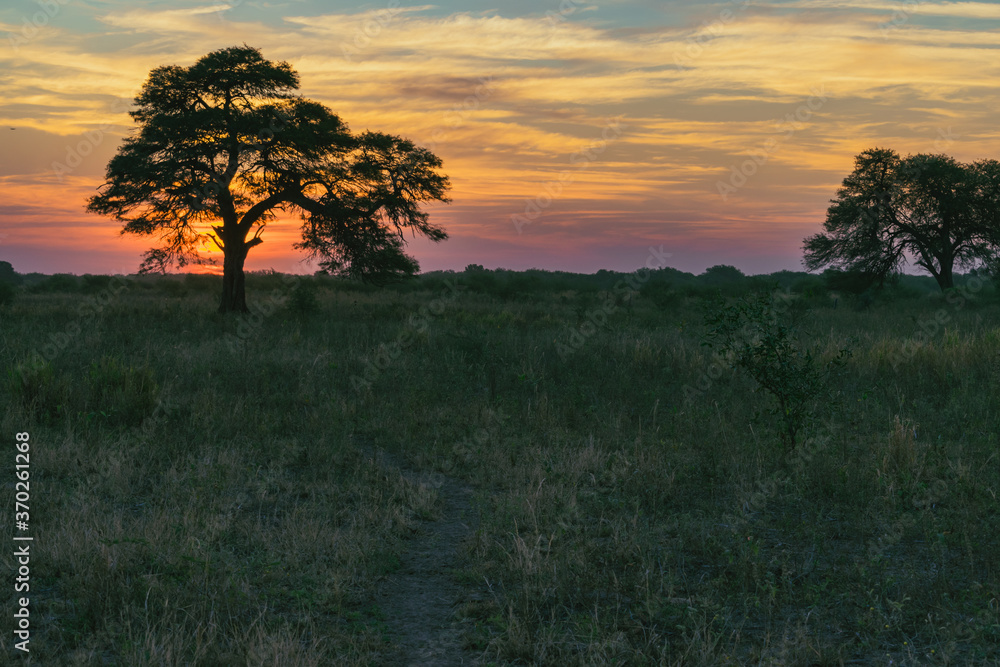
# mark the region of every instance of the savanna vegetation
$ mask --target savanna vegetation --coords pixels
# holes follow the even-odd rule
[[[472,265],[462,273],[432,273],[385,289],[329,277],[247,276],[256,296],[248,316],[217,315],[219,278],[204,276],[3,276],[0,307],[3,433],[31,432],[32,520],[37,535],[32,566],[33,650],[25,665],[391,665],[395,620],[380,606],[379,585],[397,576],[410,542],[441,516],[440,475],[473,488],[459,563],[449,575],[464,591],[453,613],[464,651],[486,664],[773,665],[990,665],[1000,661],[1000,540],[998,430],[1000,383],[1000,298],[983,276],[959,275],[943,294],[934,279],[904,276],[878,289],[863,275],[839,272],[746,277],[731,267],[715,267],[699,277],[669,269],[629,275],[491,271]]]

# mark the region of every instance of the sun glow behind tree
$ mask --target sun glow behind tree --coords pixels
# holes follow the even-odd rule
[[[89,200],[88,210],[123,221],[122,233],[159,237],[160,245],[146,252],[142,271],[162,271],[171,266],[205,262],[198,249],[209,241],[223,253],[223,289],[219,312],[246,311],[244,265],[249,250],[263,243],[262,234],[279,212],[298,211],[302,220],[302,238],[295,246],[320,259],[320,267],[329,272],[379,283],[418,272],[417,262],[403,252],[405,229],[438,242],[448,237],[419,206],[426,201],[447,201],[448,178],[438,173],[440,158],[400,137],[368,131],[353,136],[341,119],[323,105],[294,95],[300,80],[289,64],[266,61],[257,49],[246,46],[213,51],[188,68],[169,66],[153,69],[130,114],[140,128],[126,140],[108,165],[105,186]]]

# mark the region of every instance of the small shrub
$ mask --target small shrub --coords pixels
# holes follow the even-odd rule
[[[859,271],[844,271],[833,269],[827,269],[822,275],[823,282],[828,290],[845,294],[861,295],[874,287],[879,283],[879,279],[872,274]]]
[[[751,294],[729,307],[722,306],[705,319],[710,329],[703,344],[719,350],[732,366],[745,372],[774,399],[775,405],[769,412],[780,421],[779,435],[786,448],[793,449],[801,438],[802,434],[815,423],[815,406],[824,393],[829,380],[851,355],[850,349],[842,349],[836,358],[821,367],[817,365],[816,354],[813,350],[804,350],[794,329],[780,321],[779,313],[772,296],[760,294]]]
[[[301,278],[297,282],[292,290],[288,304],[288,308],[294,313],[300,315],[308,315],[319,311],[319,304],[317,298],[318,287],[314,281],[308,278]]]

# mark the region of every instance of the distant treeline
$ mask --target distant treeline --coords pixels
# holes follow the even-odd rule
[[[462,271],[431,271],[392,285],[390,289],[399,291],[442,290],[456,283],[466,290],[503,299],[521,299],[544,293],[596,293],[612,290],[633,290],[658,307],[667,307],[688,297],[741,296],[752,292],[784,290],[813,301],[813,306],[834,305],[843,299],[866,305],[876,300],[910,298],[940,293],[935,280],[931,276],[898,275],[880,285],[865,274],[832,270],[820,274],[786,271],[748,276],[731,265],[716,265],[697,275],[671,268],[644,270],[628,273],[605,270],[590,274],[535,269],[517,271],[500,268],[493,270],[470,264]],[[113,278],[107,275],[38,274],[17,274],[8,262],[0,262],[0,283],[31,293],[95,293],[107,288]],[[154,289],[180,298],[189,293],[216,290],[221,277],[207,274],[154,274],[123,277],[132,285],[141,289]],[[373,292],[384,288],[349,279],[318,274],[301,277],[316,287],[346,291]],[[287,286],[280,273],[265,270],[247,272],[248,289],[258,293]],[[973,272],[957,275],[956,284],[959,289],[972,281],[978,291],[985,286],[992,293],[993,287],[988,278]]]

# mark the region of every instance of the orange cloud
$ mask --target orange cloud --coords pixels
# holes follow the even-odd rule
[[[120,100],[134,95],[153,66],[189,63],[210,50],[245,41],[261,48],[267,58],[288,60],[301,73],[303,95],[327,103],[356,130],[392,131],[420,142],[441,155],[454,185],[453,206],[433,209],[454,238],[442,245],[413,247],[432,267],[461,266],[506,252],[597,258],[601,247],[638,248],[659,239],[698,250],[716,248],[720,257],[745,257],[748,248],[771,261],[779,247],[783,263],[778,268],[796,268],[801,238],[819,229],[827,203],[863,148],[884,144],[902,152],[949,152],[963,161],[998,155],[998,63],[991,55],[1000,46],[1000,33],[953,26],[933,18],[997,20],[996,4],[978,2],[922,3],[901,21],[890,2],[725,3],[706,5],[703,24],[642,23],[625,28],[601,20],[599,8],[553,23],[544,17],[461,12],[444,16],[433,7],[285,17],[281,21],[234,20],[249,7],[134,8],[91,15],[102,27],[89,33],[51,26],[1,63],[7,68],[0,123],[17,127],[25,138],[0,142],[0,172],[20,213],[7,216],[6,226],[40,243],[30,221],[45,217],[62,222],[60,237],[94,247],[110,241],[115,224],[84,220],[84,180],[73,181],[56,203],[51,202],[53,165],[100,132],[102,137],[69,176],[85,180],[92,189],[116,143],[130,130]],[[294,219],[275,225],[251,256],[291,265],[300,259],[290,249],[297,227]],[[519,235],[512,220],[533,203],[552,199]],[[611,119],[620,118],[621,134],[602,138]],[[104,50],[101,40],[117,39],[126,46]]]

